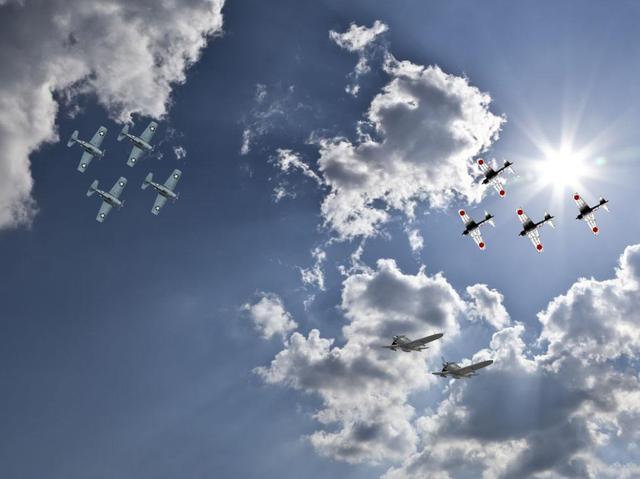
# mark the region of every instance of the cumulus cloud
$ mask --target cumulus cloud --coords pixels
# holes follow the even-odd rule
[[[419,418],[416,422],[421,444],[418,451],[406,459],[401,467],[390,468],[385,478],[421,478],[435,468],[443,471],[442,477],[520,478],[525,477],[547,478],[564,477],[580,478],[631,477],[640,469],[637,452],[640,435],[640,385],[638,363],[640,315],[637,308],[640,297],[639,282],[640,244],[627,248],[622,256],[614,278],[603,281],[580,279],[563,295],[556,298],[538,316],[543,328],[536,345],[547,345],[542,354],[535,356],[530,353],[524,339],[524,325],[517,323],[496,332],[487,351],[480,351],[477,356],[491,355],[497,362],[483,373],[482,381],[471,381],[454,385],[448,397],[439,404],[436,413]],[[476,298],[487,296],[483,285],[477,285],[467,291]]]
[[[341,307],[346,319],[340,344],[313,329],[307,336],[295,331],[269,366],[256,369],[267,383],[285,385],[319,397],[323,403],[314,415],[321,427],[308,438],[320,454],[348,462],[395,463],[384,475],[385,479],[436,477],[444,479],[468,478],[633,478],[640,469],[640,376],[638,372],[640,341],[636,331],[640,328],[640,244],[625,249],[613,278],[606,280],[580,279],[539,313],[541,333],[532,339],[522,323],[512,321],[502,303],[502,294],[482,284],[472,285],[461,296],[441,274],[427,275],[423,269],[414,275],[403,273],[392,260],[380,260],[375,268],[350,274],[343,283]],[[428,372],[441,347],[459,348],[478,320],[495,328],[488,345],[466,361],[495,360],[473,380],[436,382]],[[432,343],[433,350],[427,355],[394,354],[377,347],[399,333],[413,337],[438,331],[446,333],[442,341]],[[414,405],[415,393],[444,383],[444,397],[420,412]]]
[[[324,182],[331,188],[321,207],[325,222],[342,238],[374,235],[378,226],[389,220],[389,210],[397,210],[412,218],[417,201],[427,200],[432,207],[445,207],[455,195],[459,195],[469,202],[477,201],[481,198],[470,160],[497,139],[503,119],[489,111],[490,96],[469,84],[467,79],[445,73],[437,66],[424,67],[405,61],[397,61],[389,54],[384,68],[392,79],[371,102],[366,118],[371,134],[361,133],[359,141],[355,142],[342,137],[322,138],[316,140],[320,150],[318,163]]]
[[[486,284],[477,284],[466,288],[466,292],[472,299],[474,303],[471,312],[471,316],[485,319],[489,324],[493,325],[496,329],[500,329],[508,325],[510,321],[509,315],[503,304],[504,298],[502,294],[494,289],[490,289]]]
[[[293,319],[290,313],[286,311],[281,299],[276,295],[272,293],[261,293],[261,297],[256,303],[243,305],[242,309],[247,312],[254,325],[255,329],[260,333],[263,338],[270,339],[275,335],[279,335],[284,338],[288,333],[297,328],[297,324]]]
[[[426,373],[428,361],[437,355],[442,343],[450,341],[459,334],[459,317],[465,316],[470,307],[441,274],[428,275],[424,269],[413,275],[402,273],[393,260],[379,260],[375,269],[352,274],[344,280],[341,308],[348,322],[342,329],[345,344],[336,347],[334,338],[323,338],[316,328],[306,336],[295,331],[268,367],[260,367],[255,370],[267,383],[286,385],[321,398],[322,406],[313,416],[323,427],[309,436],[310,441],[321,454],[352,463],[398,461],[416,452],[419,437],[413,424],[416,412],[408,400],[411,394],[425,389],[436,381],[435,377]],[[430,344],[433,354],[398,354],[379,347],[389,343],[393,335],[402,334],[415,338],[443,331],[444,339]]]
[[[184,82],[187,68],[196,61],[209,36],[221,31],[223,0],[193,0],[159,3],[152,0],[109,0],[90,2],[82,0],[35,0],[27,2],[5,2],[0,5],[0,58],[3,66],[0,75],[0,228],[28,223],[36,210],[31,195],[33,183],[30,172],[29,156],[43,144],[57,139],[55,120],[59,106],[55,93],[94,93],[99,103],[118,121],[127,121],[133,113],[159,118],[166,113],[173,85]]]

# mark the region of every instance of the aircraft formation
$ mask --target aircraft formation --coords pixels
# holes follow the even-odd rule
[[[516,213],[522,225],[522,229],[518,235],[528,237],[538,253],[543,252],[543,246],[540,237],[540,228],[544,225],[555,227],[553,222],[554,216],[546,212],[542,220],[537,222],[532,221],[522,208],[517,208]],[[493,169],[484,159],[478,159],[477,164],[484,176],[482,184],[491,184],[502,199],[506,194],[501,177],[506,171],[513,173],[512,162],[505,161],[501,168]],[[595,218],[595,212],[601,207],[608,211],[607,200],[601,197],[596,205],[592,207],[577,193],[573,193],[573,199],[578,207],[579,213],[576,219],[585,221],[594,235],[597,235],[600,231]],[[465,226],[462,235],[471,236],[480,249],[485,249],[486,245],[484,241],[480,230],[482,226],[489,224],[495,227],[492,214],[485,212],[485,218],[477,222],[470,217],[465,210],[461,209],[458,213]]]
[[[91,139],[86,141],[79,138],[79,130],[74,130],[66,146],[71,147],[77,144],[82,148],[83,152],[77,169],[82,173],[86,172],[93,158],[103,158],[107,151],[101,147],[109,129],[101,125]],[[126,163],[129,167],[133,167],[145,154],[151,152],[154,148],[151,141],[158,127],[157,122],[151,121],[139,137],[129,132],[129,124],[125,125],[117,137],[117,141],[127,140],[133,145]],[[94,180],[87,192],[87,197],[95,194],[101,198],[102,202],[96,220],[102,223],[113,208],[119,209],[124,206],[125,201],[120,198],[128,181],[125,177],[120,177],[108,192],[100,189],[98,179]],[[176,201],[180,195],[174,191],[182,174],[181,170],[175,168],[164,183],[153,182],[153,173],[148,173],[141,187],[145,191],[150,185],[157,194],[151,212],[157,216],[168,200]]]
[[[441,371],[431,373],[444,378],[450,377],[457,379],[464,379],[479,375],[476,371],[493,364],[493,360],[487,360],[465,366],[461,366],[454,362],[447,362],[444,358],[442,359],[443,365]],[[443,337],[443,333],[439,333],[414,340],[402,335],[393,336],[391,345],[381,347],[394,351],[413,352],[419,352],[429,348],[427,344]]]

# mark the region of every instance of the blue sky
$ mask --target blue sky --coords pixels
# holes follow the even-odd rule
[[[217,9],[206,26],[195,20],[222,3],[191,0],[195,18],[175,5],[149,19],[148,40],[188,38],[178,29],[190,24],[197,39],[210,34],[206,47],[180,44],[186,58],[194,48],[200,53],[168,73],[133,56],[125,38],[123,57],[155,80],[148,85],[123,84],[99,69],[113,60],[100,49],[101,41],[82,34],[93,24],[70,13],[80,51],[56,50],[60,26],[47,37],[48,7],[67,14],[73,1],[2,6],[3,41],[0,96],[15,121],[0,120],[1,169],[9,179],[0,206],[27,204],[29,221],[1,213],[0,256],[4,278],[0,294],[0,405],[2,409],[0,459],[2,477],[291,477],[424,477],[425,470],[447,477],[633,477],[639,470],[637,433],[622,424],[640,424],[634,387],[638,381],[637,250],[629,249],[617,278],[615,270],[626,247],[637,243],[640,227],[636,214],[637,134],[640,118],[636,94],[640,57],[636,28],[639,7],[633,2],[479,2],[369,1],[265,2],[226,0],[221,31]],[[480,203],[470,203],[459,188],[442,208],[419,200],[413,221],[395,208],[371,235],[342,239],[320,211],[330,189],[298,171],[284,172],[278,166],[278,149],[289,149],[326,183],[330,179],[318,165],[321,147],[310,138],[344,138],[357,145],[356,125],[393,76],[381,66],[384,53],[417,65],[434,65],[491,96],[487,111],[506,120],[481,156],[513,160],[519,177],[509,180],[505,200],[488,191]],[[602,232],[596,239],[576,217],[572,185],[539,184],[540,165],[547,165],[540,138],[556,149],[571,130],[576,151],[599,140],[586,151],[584,164],[595,176],[580,179],[588,202],[609,198],[612,212],[597,215]],[[419,358],[397,358],[358,349],[378,333],[402,325],[414,331],[444,327],[450,339]],[[129,145],[114,141],[125,115],[132,113],[139,132],[149,117],[160,117],[157,154],[131,169],[125,166]],[[495,369],[465,385],[425,378],[441,359],[471,359],[475,353],[496,359]],[[377,19],[389,28],[360,53],[372,70],[356,78],[352,72],[359,58],[330,40],[329,31],[346,32],[352,23],[370,28]],[[175,168],[181,168],[180,199],[155,217],[149,213],[154,195],[139,188],[148,170],[164,178]],[[125,207],[100,224],[94,220],[100,201],[84,195],[94,177],[108,188],[121,174],[128,178]],[[94,161],[84,175],[76,171],[80,151],[65,144],[74,128],[88,138],[101,123],[109,128],[106,158]],[[521,206],[536,220],[548,211],[557,216],[557,229],[542,229],[545,252],[539,255],[519,233],[515,209]],[[460,206],[479,218],[485,209],[496,215],[496,228],[484,230],[487,251],[478,251],[455,214]],[[256,304],[269,297],[296,326],[264,340]],[[334,341],[334,354],[318,349],[319,362],[303,362],[313,330]],[[327,255],[320,265],[325,289],[302,281],[300,270],[313,267],[316,247]],[[505,422],[485,413],[496,397],[506,397]],[[375,409],[347,402],[350,396],[390,406],[377,420]],[[424,239],[424,248],[412,252],[405,229],[417,229]],[[29,16],[44,22],[42,35],[25,39]],[[484,283],[491,309],[465,288]],[[451,413],[455,409],[468,411],[469,423],[456,424]],[[164,91],[150,100],[135,90],[144,86]],[[253,132],[249,153],[240,154],[245,130]],[[185,15],[180,26],[166,27],[165,16]],[[564,456],[543,447],[558,442],[569,446]],[[57,66],[79,73],[53,81]],[[172,49],[151,52],[172,66]],[[496,327],[490,317],[505,309],[509,317]],[[281,185],[290,195],[276,202],[273,190]],[[361,88],[356,98],[344,90],[354,80]],[[172,149],[184,146],[188,157],[177,160]],[[357,263],[349,259],[361,243],[365,246]],[[22,58],[33,63],[33,72],[17,66]],[[540,415],[530,423],[518,419],[532,411]],[[480,450],[487,462],[464,459]],[[342,432],[355,449],[346,454]],[[408,441],[392,435],[394,424]],[[369,395],[367,379],[379,389]],[[542,409],[559,407],[558,417]],[[562,375],[578,378],[567,386]],[[389,207],[378,198],[375,208]]]

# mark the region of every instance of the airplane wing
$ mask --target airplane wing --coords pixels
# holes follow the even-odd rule
[[[139,160],[144,151],[136,146],[133,146],[126,164],[131,167],[135,165]]]
[[[166,203],[167,202],[167,198],[160,194],[158,194],[154,203],[152,210],[151,209],[152,214],[157,215],[159,214],[162,208]]]
[[[584,199],[577,193],[574,193],[574,194],[573,198],[578,208],[581,210],[586,207],[588,207],[588,205]]]
[[[127,183],[127,179],[123,177],[120,177],[116,183],[114,185],[109,192],[110,194],[116,198],[120,198],[119,197],[123,191]]]
[[[487,163],[486,163],[484,159],[478,159],[477,163],[482,172],[486,174],[493,170],[492,169]]]
[[[140,137],[141,139],[147,143],[151,143],[150,142],[154,135],[158,126],[157,123],[152,121],[148,125]]]
[[[485,248],[485,244],[483,241],[483,239],[479,228],[474,229],[476,230],[471,231],[470,235],[474,240],[480,249],[484,249]]]
[[[97,221],[102,223],[106,218],[106,217],[112,209],[112,206],[108,203],[104,201],[103,201],[100,207],[98,214],[96,218]]]
[[[165,181],[164,186],[173,191],[177,185],[182,173],[179,169],[175,169],[167,180]]]
[[[597,225],[594,213],[590,213],[583,217],[591,229],[591,230],[596,236],[599,232],[599,228]]]
[[[472,220],[471,219],[465,211],[461,209],[460,211],[459,209],[459,214],[461,219],[465,225],[465,226],[469,224]]]
[[[494,188],[498,193],[500,197],[504,197],[506,193],[502,181],[496,176],[491,182]]]
[[[531,241],[534,246],[538,252],[542,252],[543,247],[541,242],[539,233],[537,229],[528,232],[527,236]]]
[[[442,337],[444,333],[438,333],[432,335],[415,340],[408,343],[401,345],[410,349],[415,348],[421,347],[428,343],[436,340]]]
[[[524,209],[518,209],[517,212],[517,214],[522,224],[525,224],[531,221],[527,214],[522,210]]]
[[[91,162],[93,158],[92,154],[86,151],[84,151],[82,155],[77,169],[79,171],[84,173]]]
[[[467,375],[492,364],[494,360],[488,360],[470,365],[459,369],[455,371],[455,375],[460,375],[462,376]]]
[[[103,140],[106,135],[107,131],[109,130],[101,125],[90,141],[91,144],[96,147],[99,148]]]

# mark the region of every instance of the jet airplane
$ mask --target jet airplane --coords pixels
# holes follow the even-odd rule
[[[179,196],[179,193],[173,192],[180,178],[182,173],[179,169],[175,169],[164,183],[165,184],[160,184],[153,181],[153,174],[149,173],[146,177],[142,185],[143,190],[150,186],[154,188],[157,193],[156,199],[152,208],[151,213],[155,215],[158,215],[168,199],[177,200]]]
[[[124,200],[120,200],[119,198],[123,191],[127,183],[127,179],[121,176],[108,193],[98,188],[99,181],[95,179],[87,192],[87,196],[91,197],[94,193],[101,197],[102,201],[96,220],[102,223],[113,207],[120,208],[124,205]]]
[[[515,173],[512,167],[513,163],[509,161],[505,161],[502,167],[496,170],[495,170],[483,159],[478,159],[477,164],[484,174],[484,178],[481,184],[485,184],[491,183],[494,188],[498,193],[500,197],[504,197],[506,193],[500,177],[507,170],[513,174]]]
[[[601,207],[608,211],[607,200],[601,197],[598,204],[592,207],[590,207],[582,197],[578,193],[574,193],[573,198],[579,210],[579,215],[575,218],[578,220],[585,220],[595,236],[599,233],[599,228],[597,225],[594,212]]]
[[[443,366],[441,371],[432,373],[432,374],[446,378],[450,376],[455,379],[469,378],[478,375],[476,371],[492,364],[494,360],[487,360],[477,363],[462,367],[454,362],[448,362],[443,359]]]
[[[535,247],[537,252],[542,252],[543,246],[540,241],[539,228],[544,224],[548,224],[552,227],[555,227],[552,220],[554,217],[546,212],[543,220],[539,222],[534,223],[523,210],[521,207],[516,212],[523,226],[522,231],[518,234],[521,236],[527,236]]]
[[[438,333],[415,340],[411,340],[405,336],[394,336],[391,345],[381,347],[396,351],[399,349],[405,352],[418,352],[428,348],[426,344],[441,338],[444,333]]]
[[[68,148],[77,143],[84,150],[77,169],[81,172],[84,173],[92,160],[96,156],[100,158],[105,155],[106,151],[99,149],[108,130],[104,126],[100,126],[89,142],[83,140],[78,137],[79,131],[75,130],[72,134],[67,144]]]
[[[465,229],[462,234],[465,235],[470,235],[474,240],[480,249],[484,249],[485,245],[481,234],[480,227],[485,224],[489,224],[495,228],[495,224],[493,221],[493,215],[485,211],[485,218],[479,222],[476,223],[473,219],[470,218],[464,210],[459,210],[459,215],[461,219],[465,225]]]
[[[127,163],[128,166],[133,167],[144,153],[153,150],[153,146],[149,143],[153,137],[158,126],[156,122],[151,121],[146,128],[140,137],[134,135],[129,132],[129,125],[126,123],[117,138],[118,142],[126,138],[134,145],[130,153]]]

